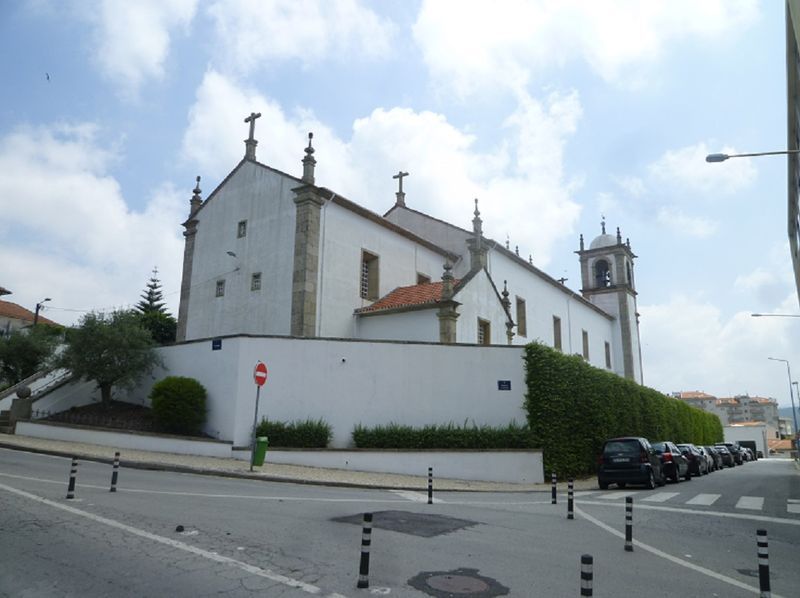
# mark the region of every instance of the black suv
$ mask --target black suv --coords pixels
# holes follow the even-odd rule
[[[614,483],[619,488],[624,488],[628,483],[635,484],[642,484],[651,489],[655,488],[656,484],[663,486],[665,482],[661,462],[647,439],[639,437],[622,437],[605,441],[602,452],[598,459],[598,484],[601,489],[607,489],[610,484]]]
[[[660,459],[665,476],[671,478],[675,483],[679,482],[681,477],[689,481],[692,475],[688,461],[677,446],[673,442],[667,441],[655,443],[651,446]]]

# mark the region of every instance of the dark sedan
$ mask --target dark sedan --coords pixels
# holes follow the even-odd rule
[[[677,483],[683,478],[687,481],[691,479],[692,475],[687,459],[673,442],[669,441],[664,441],[651,444],[652,448],[659,457],[666,477]]]
[[[607,489],[611,483],[616,484],[618,488],[625,488],[627,484],[642,484],[651,489],[658,485],[665,485],[665,480],[660,460],[653,450],[647,439],[639,437],[623,437],[607,440],[604,444],[603,449],[598,458],[598,484],[601,489]]]
[[[690,469],[693,475],[699,476],[708,474],[708,464],[703,453],[694,445],[690,443],[683,443],[677,445],[689,463]]]
[[[727,448],[723,445],[718,445],[714,447],[720,456],[723,466],[734,467],[735,465],[734,457]]]

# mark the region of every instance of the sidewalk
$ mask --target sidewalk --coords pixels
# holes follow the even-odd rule
[[[122,467],[206,474],[219,476],[270,481],[350,487],[413,490],[427,492],[427,477],[353,471],[267,463],[250,473],[248,461],[135,450],[123,450],[119,459]],[[115,448],[97,445],[60,441],[14,435],[0,434],[0,447],[38,453],[68,457],[75,456],[82,459],[109,463],[113,461]],[[550,484],[516,484],[444,479],[436,478],[433,485],[437,491],[524,492],[550,492]],[[597,490],[596,478],[592,478],[575,480],[574,484],[575,490]],[[559,489],[564,492],[566,485],[566,480],[559,482]]]

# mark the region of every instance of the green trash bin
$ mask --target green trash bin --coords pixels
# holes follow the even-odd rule
[[[268,447],[268,438],[265,436],[256,438],[256,443],[255,450],[253,456],[253,466],[261,466],[264,464],[266,452]]]

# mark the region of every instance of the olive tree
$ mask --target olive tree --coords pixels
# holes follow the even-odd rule
[[[83,317],[78,327],[69,331],[66,338],[66,347],[58,361],[59,366],[69,369],[76,376],[95,381],[101,393],[102,402],[106,404],[111,401],[112,387],[132,388],[143,375],[151,372],[154,367],[163,363],[154,348],[153,340],[149,331],[142,327],[139,317],[133,311],[115,311],[108,315],[100,313],[90,313]]]

